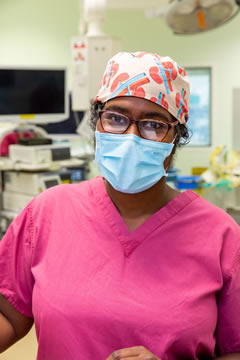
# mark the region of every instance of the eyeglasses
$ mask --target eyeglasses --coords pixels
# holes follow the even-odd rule
[[[167,135],[170,129],[177,125],[178,121],[170,123],[166,122],[162,120],[150,119],[142,119],[138,120],[130,119],[126,116],[118,113],[106,110],[99,111],[99,116],[101,125],[105,132],[116,134],[121,134],[125,133],[131,124],[131,123],[135,123],[141,136],[142,137],[148,140],[157,141],[163,141]]]

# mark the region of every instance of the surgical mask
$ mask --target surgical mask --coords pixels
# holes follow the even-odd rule
[[[96,148],[95,159],[99,166],[103,177],[117,190],[124,193],[138,193],[150,188],[159,181],[162,177],[167,175],[164,168],[164,160],[169,156],[172,151],[174,144],[153,141],[144,139],[132,134],[117,134],[101,133],[96,130]]]

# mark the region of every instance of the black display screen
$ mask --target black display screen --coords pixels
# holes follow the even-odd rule
[[[47,189],[54,186],[58,185],[60,183],[56,180],[45,180],[44,182]]]
[[[33,114],[60,114],[64,113],[65,107],[65,70],[27,70],[20,69],[16,70],[12,69],[0,69],[0,115],[10,115]]]

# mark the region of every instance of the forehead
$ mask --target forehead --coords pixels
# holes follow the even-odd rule
[[[175,121],[174,117],[165,109],[161,106],[149,100],[131,96],[125,96],[121,97],[117,97],[106,102],[104,106],[104,110],[108,110],[117,111],[133,117],[134,118],[140,118],[144,116],[158,116],[166,118],[166,120],[171,121]]]

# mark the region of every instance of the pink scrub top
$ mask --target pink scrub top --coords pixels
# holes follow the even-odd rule
[[[0,291],[19,312],[34,319],[39,346],[37,360],[105,360],[114,350],[141,345],[163,360],[190,359],[211,359],[216,349],[218,354],[240,352],[240,229],[232,218],[191,191],[183,192],[152,216],[134,232],[130,232],[107,194],[102,177],[74,185],[60,185],[45,191],[32,201],[10,226],[8,231],[0,243]]]

